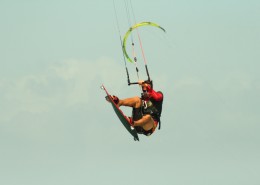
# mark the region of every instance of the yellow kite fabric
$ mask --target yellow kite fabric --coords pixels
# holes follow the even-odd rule
[[[126,51],[126,45],[127,39],[133,30],[139,27],[144,26],[153,26],[159,28],[165,32],[166,32],[164,28],[163,28],[157,24],[152,22],[142,22],[137,24],[136,24],[129,28],[129,29],[126,33],[123,40],[123,46],[122,44],[123,50],[123,52],[125,56],[129,62],[133,63],[133,61],[129,56]]]

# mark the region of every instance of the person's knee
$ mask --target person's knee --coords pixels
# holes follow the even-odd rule
[[[133,98],[135,99],[135,104],[134,108],[138,108],[141,107],[142,103],[141,99],[139,99],[141,98],[137,96]]]
[[[147,122],[151,121],[152,119],[151,115],[150,114],[146,114],[142,117],[144,117],[144,121]]]

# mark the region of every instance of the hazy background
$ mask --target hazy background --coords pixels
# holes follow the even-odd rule
[[[143,1],[132,0],[137,22],[148,21],[156,22],[167,30],[166,34],[153,27],[140,29],[148,65],[155,89],[162,90],[165,95],[164,107],[162,115],[162,129],[156,132],[150,137],[140,136],[140,142],[135,142],[116,117],[111,107],[104,99],[105,94],[100,88],[100,84],[105,84],[108,90],[122,98],[139,95],[138,86],[127,86],[124,66],[114,11],[113,1],[67,0],[47,0],[43,1],[21,0],[0,0],[0,154],[0,185],[81,185],[90,184],[105,185],[109,184],[140,185],[146,184],[155,185],[246,185],[260,185],[260,151],[259,147],[260,113],[259,109],[260,97],[260,53],[260,0],[223,0],[215,1],[197,0],[177,1],[173,0]],[[129,29],[123,0],[115,0],[120,30],[122,35]],[[131,77],[135,80],[134,66],[129,65]],[[131,110],[125,109],[127,115]]]

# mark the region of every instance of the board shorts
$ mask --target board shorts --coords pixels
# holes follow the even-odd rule
[[[147,131],[145,130],[140,126],[135,126],[135,128],[138,134],[143,134],[147,136],[151,135],[154,131],[158,124],[158,121],[154,119],[155,124],[156,126]],[[143,108],[141,107],[137,108],[133,108],[132,114],[133,120],[134,121],[140,120],[143,116]]]

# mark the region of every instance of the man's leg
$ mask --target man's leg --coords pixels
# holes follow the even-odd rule
[[[139,126],[144,128],[142,129],[148,130],[152,129],[154,126],[154,122],[153,118],[149,115],[145,115],[143,116],[141,111],[142,99],[141,101],[140,97],[136,96],[136,97],[129,98],[121,100],[120,99],[118,105],[121,106],[126,106],[133,107],[133,116],[134,126]]]
[[[137,108],[141,107],[142,102],[140,98],[137,96],[136,97],[128,98],[121,100],[119,100],[118,106],[126,106],[130,107]]]
[[[149,130],[153,128],[155,123],[153,119],[150,115],[144,115],[141,119],[134,121],[134,126],[139,126],[143,127],[144,130]]]

